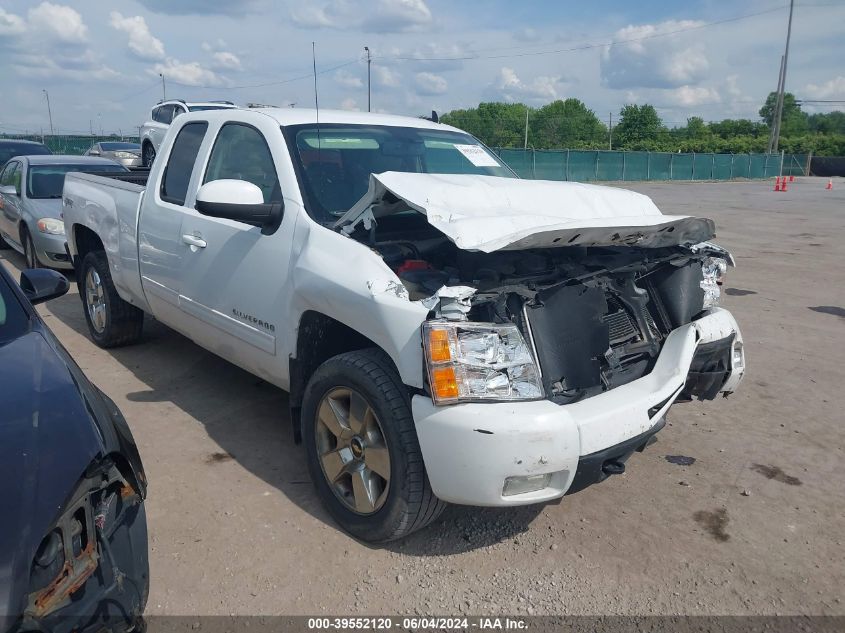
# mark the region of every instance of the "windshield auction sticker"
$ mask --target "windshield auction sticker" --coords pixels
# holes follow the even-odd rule
[[[454,147],[460,152],[476,167],[498,167],[499,163],[487,152],[481,146],[468,144],[455,144]]]

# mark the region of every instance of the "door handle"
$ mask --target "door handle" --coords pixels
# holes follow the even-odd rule
[[[193,235],[187,234],[183,234],[182,239],[183,243],[198,248],[204,248],[207,246],[207,242],[200,238]]]

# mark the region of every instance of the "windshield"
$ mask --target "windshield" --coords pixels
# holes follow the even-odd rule
[[[445,174],[472,174],[509,177],[515,177],[512,171],[478,141],[468,134],[444,130],[400,127],[335,124],[320,125],[319,132],[314,124],[283,127],[308,212],[312,218],[321,223],[331,222],[346,212],[368,191],[370,173],[378,174],[388,171]]]
[[[113,151],[140,151],[140,145],[136,143],[126,142],[104,142],[100,144],[102,151]]]
[[[36,143],[0,143],[0,165],[4,164],[10,159],[15,156],[36,155],[48,155],[52,153],[46,146]]]
[[[69,172],[104,173],[125,172],[129,170],[118,164],[77,164],[30,165],[27,176],[27,198],[34,199],[61,198],[65,175]]]

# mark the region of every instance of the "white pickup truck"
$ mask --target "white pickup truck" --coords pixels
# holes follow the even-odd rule
[[[113,178],[70,173],[63,195],[65,229],[91,336],[103,348],[138,341],[146,312],[213,352],[288,392],[295,440],[304,442],[315,489],[339,524],[359,538],[375,542],[399,538],[434,521],[447,502],[481,506],[511,506],[545,503],[624,471],[629,456],[648,445],[674,402],[732,393],[746,368],[742,338],[732,314],[717,306],[722,273],[731,262],[730,254],[710,242],[715,226],[708,219],[663,215],[648,197],[617,188],[519,179],[475,138],[455,128],[420,119],[372,114],[269,108],[188,113],[173,121],[144,187],[136,174]]]

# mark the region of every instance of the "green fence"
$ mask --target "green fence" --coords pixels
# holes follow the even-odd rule
[[[60,154],[81,155],[97,142],[117,141],[134,142],[138,142],[138,137],[122,137],[115,135],[110,136],[70,135],[0,135],[0,138],[9,139],[31,140],[44,143],[53,153]]]
[[[807,163],[807,155],[792,154],[783,156],[783,166],[781,154],[741,154],[634,152],[589,150],[546,150],[495,148],[494,152],[523,178],[570,181],[613,181],[680,180],[686,181],[772,178],[781,175],[804,175]]]

